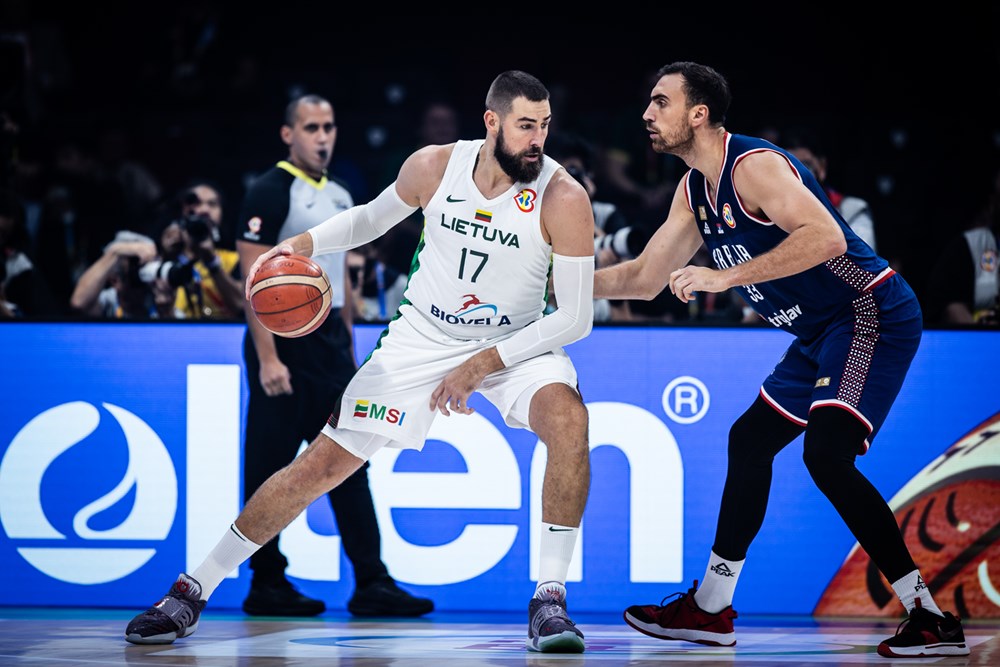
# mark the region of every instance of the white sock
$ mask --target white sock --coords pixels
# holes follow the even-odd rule
[[[706,612],[715,614],[720,612],[727,607],[731,606],[739,576],[746,559],[734,561],[724,559],[712,551],[704,578],[695,594],[695,601],[699,607]]]
[[[943,614],[932,598],[930,592],[918,570],[914,570],[891,585],[908,614],[917,606],[915,600],[919,598],[922,608],[942,617]]]
[[[541,527],[539,568],[538,579],[539,584],[546,582],[557,582],[561,584],[565,583],[569,567],[579,532],[578,528],[558,525],[542,522]]]
[[[208,600],[210,596],[230,572],[238,567],[262,546],[248,540],[233,523],[218,543],[198,568],[190,574],[202,587],[201,600]]]

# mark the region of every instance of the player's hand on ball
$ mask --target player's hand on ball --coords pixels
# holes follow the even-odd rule
[[[310,258],[300,255],[277,252],[258,267],[252,275],[249,297],[250,307],[258,322],[266,329],[275,335],[292,338],[304,336],[319,328],[329,316],[332,301],[330,281],[322,267]],[[284,391],[284,385],[276,388]]]
[[[255,277],[262,265],[272,258],[281,255],[290,255],[295,253],[291,245],[286,243],[281,243],[260,255],[253,263],[247,275],[245,283],[245,298],[249,301],[251,294],[251,289],[255,282]]]

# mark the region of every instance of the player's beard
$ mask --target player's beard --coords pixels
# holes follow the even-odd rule
[[[694,146],[694,130],[688,125],[683,125],[679,130],[671,134],[665,136],[663,132],[657,133],[656,137],[652,139],[652,147],[655,152],[675,155],[680,156],[690,153]]]
[[[498,132],[496,145],[494,153],[497,161],[502,170],[516,182],[527,183],[534,181],[539,176],[543,166],[544,158],[541,148],[531,148],[516,154],[511,153],[505,143],[502,127]],[[528,162],[523,159],[529,155],[533,156],[537,155],[540,159],[534,162]]]

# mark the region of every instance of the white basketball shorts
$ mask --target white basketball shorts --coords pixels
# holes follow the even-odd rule
[[[476,353],[493,345],[501,339],[460,340],[445,335],[407,303],[400,308],[400,315],[390,323],[373,350],[346,388],[339,407],[339,416],[324,427],[322,432],[356,456],[366,461],[383,446],[421,450],[433,421],[439,413],[429,408],[431,394],[447,374]],[[577,390],[577,374],[571,359],[561,348],[557,349],[487,375],[477,391],[496,407],[507,425],[514,428],[528,428],[528,418],[531,399],[538,389],[551,383],[563,383]],[[452,413],[449,419],[462,419],[464,415]]]

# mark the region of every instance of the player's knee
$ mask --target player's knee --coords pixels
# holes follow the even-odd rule
[[[769,465],[774,459],[775,454],[787,443],[780,439],[772,429],[767,429],[765,416],[755,411],[747,411],[729,428],[729,469],[745,469],[752,468],[757,465]]]
[[[728,445],[728,460],[732,463],[748,458],[756,456],[756,449],[753,445],[753,435],[750,421],[744,414],[732,424],[729,432]]]
[[[803,454],[803,461],[816,487],[829,497],[833,494],[842,492],[849,480],[853,478],[856,472],[854,457],[829,446],[816,446],[814,442],[804,447]]]
[[[807,439],[802,456],[805,466],[810,475],[819,488],[825,488],[830,478],[836,475],[836,471],[840,469],[843,461],[838,461],[829,448],[821,446],[816,446],[816,442],[809,443]]]
[[[538,433],[543,430],[553,434],[566,433],[586,433],[589,429],[589,412],[578,396],[567,387],[559,386],[553,386],[544,396],[544,402],[533,401],[531,418],[533,429]]]
[[[555,449],[563,456],[568,456],[576,458],[587,457],[589,453],[588,435],[589,429],[589,416],[587,410],[582,404],[572,404],[563,411],[547,424],[544,435],[538,434],[550,451],[550,456]]]
[[[579,402],[572,402],[567,405],[565,410],[561,410],[554,421],[550,426],[550,432],[554,434],[554,439],[564,442],[566,447],[577,450],[587,451],[587,441],[589,430],[589,414],[585,406]]]
[[[589,455],[589,447],[588,443],[589,433],[589,412],[586,407],[582,402],[576,402],[570,410],[572,421],[571,431],[573,434],[574,448],[582,451],[585,455]]]
[[[853,415],[845,410],[834,407],[825,407],[812,410],[804,439],[803,460],[809,473],[820,488],[841,478],[844,473],[854,466],[857,453],[861,450],[864,440],[868,434],[867,427]]]
[[[730,428],[728,444],[728,457],[730,469],[743,469],[761,464],[770,464],[774,457],[794,436],[783,419],[778,417],[774,410],[758,399]]]
[[[570,403],[566,412],[567,422],[567,426],[577,432],[587,433],[589,429],[589,412],[584,404],[580,400],[575,400]]]

